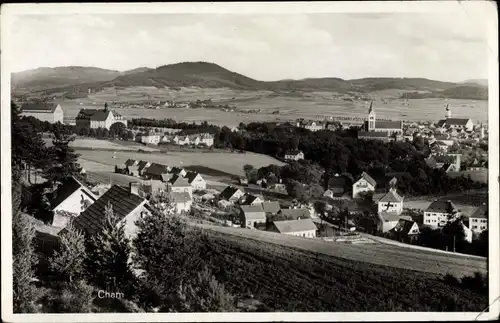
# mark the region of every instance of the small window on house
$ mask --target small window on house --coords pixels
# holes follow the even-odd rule
[[[473,229],[477,229],[478,226],[473,226]]]

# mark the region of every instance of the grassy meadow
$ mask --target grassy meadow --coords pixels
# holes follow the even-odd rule
[[[122,89],[109,88],[97,93],[90,94],[88,98],[63,101],[61,105],[67,117],[75,117],[81,108],[93,108],[102,107],[106,101],[119,113],[129,119],[141,117],[154,118],[171,118],[180,122],[199,122],[203,120],[213,124],[233,126],[242,122],[246,123],[254,121],[279,121],[294,120],[298,118],[320,118],[336,116],[365,117],[367,112],[367,103],[363,101],[345,101],[331,92],[300,92],[286,91],[274,93],[267,91],[246,91],[221,88],[215,89],[190,88],[170,89],[159,89],[152,87],[134,87]],[[471,117],[474,122],[487,121],[487,101],[430,99],[408,100],[408,105],[404,105],[403,100],[397,99],[404,91],[388,90],[370,93],[368,97],[374,100],[377,116],[382,119],[413,120],[436,120],[444,118],[444,104],[448,102],[453,109],[453,115],[457,117]],[[123,108],[116,107],[122,102],[139,103],[149,100],[153,101],[162,100],[173,100],[179,102],[195,101],[199,100],[211,99],[216,104],[226,104],[236,107],[237,111],[233,112],[226,112],[215,109],[190,109],[186,108],[164,109]],[[261,113],[251,114],[245,114],[240,110],[261,109]],[[271,114],[279,109],[279,115]],[[381,103],[383,98],[387,103]]]

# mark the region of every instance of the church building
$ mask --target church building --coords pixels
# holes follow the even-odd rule
[[[377,120],[375,109],[373,107],[373,101],[372,101],[369,108],[368,115],[368,119],[364,125],[364,129],[358,133],[358,138],[363,139],[377,139],[386,141],[391,137],[395,135],[397,136],[401,136],[403,132],[403,122],[401,121],[381,120]]]

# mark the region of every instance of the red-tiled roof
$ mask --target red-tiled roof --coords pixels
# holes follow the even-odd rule
[[[384,138],[388,137],[388,132],[383,131],[385,132],[366,131],[359,131],[358,134],[358,138]]]
[[[187,179],[183,178],[182,176],[176,175],[169,180],[169,181],[172,185],[172,187],[189,187],[190,185]]]
[[[246,219],[266,219],[265,214],[263,209],[261,205],[243,205],[241,206],[240,207],[242,212],[243,212]]]
[[[403,201],[403,197],[400,196],[396,191],[392,190],[390,190],[390,191],[380,198],[379,202],[394,202],[394,203]]]
[[[21,108],[21,112],[48,113],[54,113],[54,112],[58,105],[57,103],[24,103]]]
[[[455,205],[450,201],[441,200],[437,200],[437,201],[432,202],[429,206],[425,211],[426,212],[449,213],[452,210],[456,209]]]
[[[97,233],[101,230],[105,220],[105,216],[104,211],[109,201],[112,205],[114,214],[120,220],[124,218],[145,201],[145,200],[137,195],[129,193],[129,188],[117,185],[113,185],[112,187],[82,213],[74,219],[74,227],[90,235]]]
[[[277,230],[281,233],[286,233],[306,231],[317,230],[317,228],[313,221],[309,218],[305,219],[295,220],[277,221],[274,221],[273,223]]]
[[[471,218],[483,218],[487,219],[488,217],[488,207],[485,205],[481,205],[483,206],[478,207],[470,217]]]
[[[302,208],[299,208],[295,209],[281,209],[279,213],[288,219],[293,220],[308,218],[310,217],[310,213],[308,209]]]
[[[74,178],[72,177],[65,180],[59,185],[57,190],[53,193],[50,204],[51,203],[52,208],[56,207],[64,201],[80,188],[84,188],[83,189],[89,197],[95,201],[97,197],[86,187]]]
[[[262,207],[265,213],[277,214],[280,210],[280,205],[278,202],[274,201],[267,201],[262,203]]]
[[[163,174],[169,173],[168,172],[168,167],[164,165],[156,163],[152,163],[148,168],[144,170],[144,175],[155,175],[160,176]]]
[[[233,186],[228,186],[219,194],[220,198],[227,200],[229,200],[239,189]]]
[[[402,129],[403,123],[402,121],[379,121],[377,120],[375,124],[375,127],[378,129]]]

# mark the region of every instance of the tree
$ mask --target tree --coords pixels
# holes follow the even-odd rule
[[[181,218],[175,215],[167,217],[154,208],[152,214],[137,221],[138,232],[133,242],[135,249],[135,254],[133,259],[136,269],[143,273],[141,277],[146,292],[143,301],[146,306],[161,306],[167,311],[175,296],[181,283],[186,282],[202,270],[206,259],[202,248],[204,236],[199,229],[191,227]]]
[[[129,261],[131,253],[131,244],[125,233],[125,222],[120,220],[113,212],[113,207],[109,201],[105,208],[104,221],[102,229],[99,233],[90,240],[87,249],[88,255],[86,269],[89,281],[93,282],[98,286],[112,290],[119,288],[127,288],[131,287],[132,277],[133,275],[129,266]]]
[[[132,140],[134,139],[134,135],[132,131],[128,130],[130,131],[127,131],[127,135],[126,136],[127,140]]]
[[[35,228],[33,221],[30,217],[19,210],[20,195],[20,183],[19,178],[13,178],[13,199],[12,222],[13,226],[12,230],[13,264],[13,311],[16,313],[27,313],[34,312],[34,303],[37,298],[37,289],[31,284],[34,277],[34,266],[38,263],[34,248]],[[20,173],[16,172],[17,176]]]
[[[202,271],[198,272],[195,279],[192,279],[186,283],[182,282],[179,286],[172,305],[172,310],[183,312],[230,312],[235,310],[235,298],[225,290],[224,286],[218,282],[208,269],[204,268]]]
[[[126,126],[122,123],[121,122],[117,122],[113,124],[112,124],[109,131],[111,135],[112,133],[120,138],[122,138],[126,136],[127,132]]]
[[[67,129],[60,127],[55,127],[54,132],[53,146],[49,150],[50,161],[51,165],[45,172],[45,178],[51,183],[60,183],[65,179],[79,174],[81,169],[78,160],[79,155],[74,152],[74,149],[69,146],[69,143],[74,140],[74,137],[68,133]]]
[[[61,236],[60,245],[60,249],[56,251],[54,255],[50,260],[50,266],[53,271],[58,274],[59,277],[66,278],[71,282],[75,279],[81,278],[84,273],[84,263],[86,255],[84,235],[74,227],[71,220],[65,229],[65,233]]]

